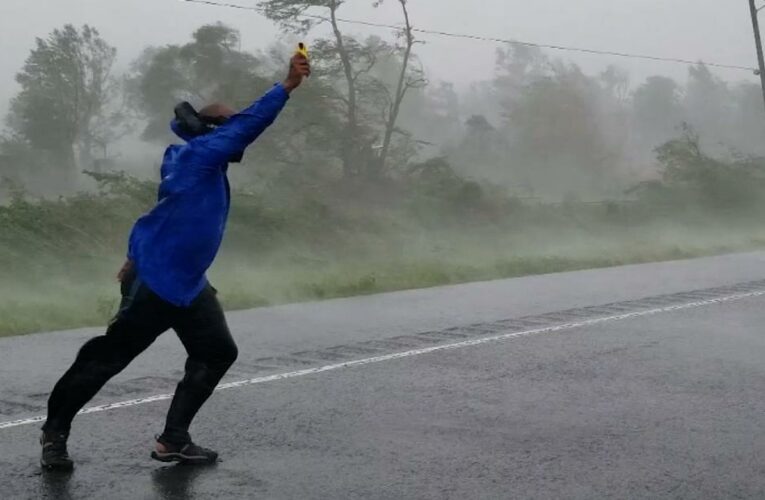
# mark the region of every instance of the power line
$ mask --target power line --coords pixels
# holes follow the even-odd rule
[[[512,44],[554,50],[607,56],[691,65],[702,63],[710,67],[757,72],[756,68],[745,66],[686,59],[613,51],[532,42],[468,34],[418,28],[412,28],[413,32],[451,38],[483,41],[506,44]],[[257,6],[248,6],[223,2],[217,2],[210,0],[180,0],[189,3],[194,3],[212,6],[254,11],[265,14],[267,9]],[[337,22],[385,29],[397,31],[405,31],[402,27],[389,24],[345,18],[336,18]],[[328,17],[310,14],[299,14],[298,17],[326,21],[332,21]]]

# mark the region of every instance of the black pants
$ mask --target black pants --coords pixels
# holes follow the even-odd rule
[[[91,339],[80,350],[74,363],[55,386],[48,402],[48,416],[42,430],[68,434],[73,419],[78,411],[95,396],[107,381],[122,370],[161,334],[171,328],[175,330],[188,354],[184,376],[178,385],[168,413],[162,439],[168,443],[183,444],[190,440],[188,430],[193,418],[237,357],[238,351],[227,326],[224,315],[213,288],[209,285],[189,307],[178,307],[162,300],[132,273],[122,281],[122,299],[119,311],[110,324],[105,335]]]

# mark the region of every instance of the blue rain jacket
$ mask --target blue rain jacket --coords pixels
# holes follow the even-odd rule
[[[177,306],[188,307],[207,284],[206,272],[213,262],[222,241],[230,205],[230,191],[227,173],[229,160],[239,156],[276,118],[290,97],[288,93],[279,83],[250,107],[232,117],[212,132],[198,137],[181,136],[188,144],[169,146],[164,154],[157,205],[137,221],[130,235],[128,257],[133,261],[140,279],[161,298]],[[171,126],[178,134],[177,123]]]

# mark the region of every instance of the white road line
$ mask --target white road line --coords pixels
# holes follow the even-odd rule
[[[761,296],[765,295],[765,290],[726,296],[718,298],[663,307],[609,316],[510,333],[503,334],[400,352],[296,371],[282,373],[222,384],[216,387],[216,391],[225,390],[295,378],[353,367],[380,363],[386,361],[405,358],[442,351],[458,349],[511,339],[519,337],[558,332],[607,322],[611,322],[712,305]],[[170,400],[173,394],[161,394],[153,396],[84,408],[79,414],[98,413],[120,408],[131,407],[159,401]],[[18,420],[0,422],[0,430],[43,422],[46,416],[35,416]]]

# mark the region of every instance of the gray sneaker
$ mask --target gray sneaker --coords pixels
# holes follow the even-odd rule
[[[191,442],[181,445],[177,445],[158,439],[158,441],[166,450],[162,452],[155,450],[151,452],[151,458],[163,462],[177,462],[183,465],[211,465],[216,463],[218,459],[218,453],[212,450],[206,449]]]

